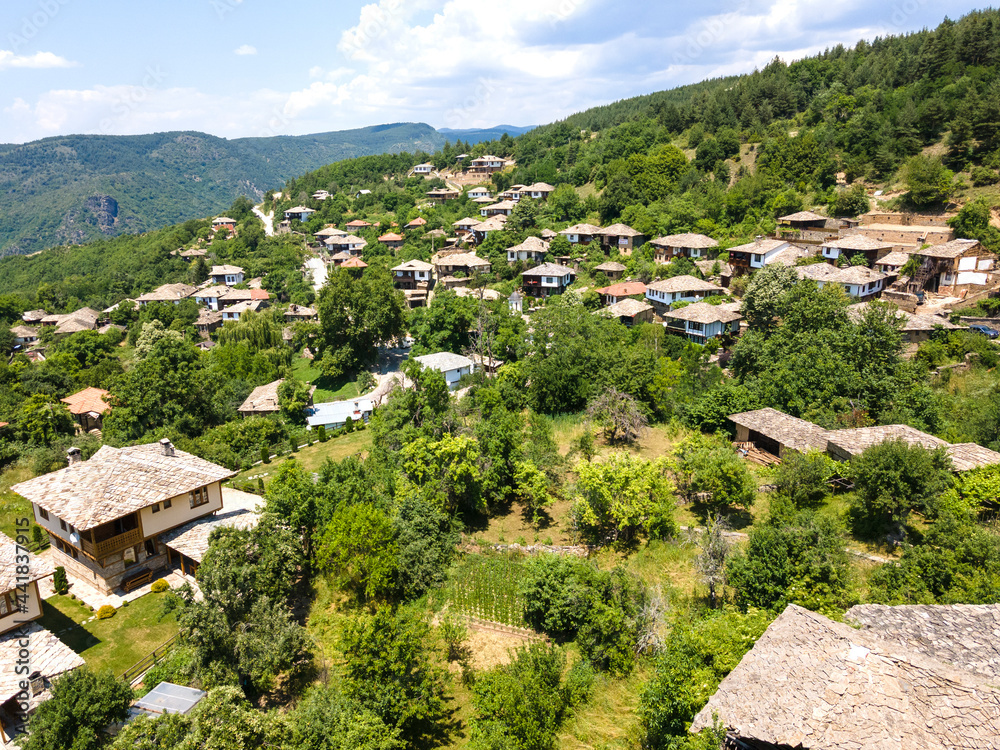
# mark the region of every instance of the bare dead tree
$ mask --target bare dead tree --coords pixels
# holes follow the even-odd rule
[[[602,428],[606,439],[610,442],[633,442],[639,439],[645,431],[648,425],[647,419],[632,396],[611,387],[593,399],[588,407],[587,414],[592,422]]]
[[[728,534],[730,528],[727,520],[717,515],[708,517],[706,528],[702,533],[699,542],[700,552],[695,559],[695,569],[708,587],[711,607],[716,608],[719,594],[724,587],[726,579],[725,570],[726,562],[732,547]]]

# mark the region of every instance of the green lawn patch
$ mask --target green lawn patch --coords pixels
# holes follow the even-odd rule
[[[293,377],[300,381],[317,387],[313,397],[314,403],[321,403],[351,399],[360,396],[361,392],[356,383],[345,376],[336,380],[324,377],[319,368],[315,366],[313,362],[303,357],[298,357],[293,362],[292,367]]]
[[[351,455],[365,453],[369,450],[371,442],[371,432],[367,430],[351,433],[335,438],[331,438],[325,443],[318,442],[313,445],[301,449],[293,455],[271,460],[271,464],[259,464],[237,476],[236,483],[248,480],[256,481],[258,476],[262,476],[266,484],[276,471],[282,461],[294,458],[309,472],[317,472],[328,457],[333,461],[340,461]],[[315,432],[309,432],[310,437],[315,437]]]
[[[114,617],[104,620],[97,620],[95,614],[77,600],[58,595],[45,600],[40,624],[55,634],[74,651],[82,656],[93,671],[111,671],[118,676],[179,632],[174,612],[163,617],[162,606],[165,598],[163,594],[148,594],[117,610]],[[96,618],[85,623],[91,616]]]
[[[31,479],[34,475],[30,468],[22,466],[14,465],[5,470],[0,477],[0,531],[15,540],[19,530],[25,533],[25,527],[18,527],[17,523],[19,519],[28,518],[34,524],[32,508],[28,501],[10,490],[13,484]]]

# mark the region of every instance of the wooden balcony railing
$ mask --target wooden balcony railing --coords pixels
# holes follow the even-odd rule
[[[99,559],[141,542],[143,538],[140,529],[136,528],[94,544],[91,540],[81,535],[82,548],[85,553],[95,558]]]

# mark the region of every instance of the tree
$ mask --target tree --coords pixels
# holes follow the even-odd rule
[[[570,222],[581,220],[584,215],[579,197],[573,184],[565,183],[555,187],[546,202],[546,206],[555,221],[561,222],[565,221]]]
[[[438,441],[423,436],[415,438],[403,446],[401,453],[401,467],[404,477],[430,502],[450,516],[458,512],[482,513],[486,508],[483,492],[483,479],[480,461],[480,445],[476,439],[465,436],[444,435]]]
[[[632,396],[610,387],[592,400],[587,410],[588,417],[597,425],[603,429],[605,437],[611,443],[622,442],[633,443],[641,437],[647,426],[647,419]]]
[[[33,445],[48,445],[56,438],[75,434],[75,423],[66,406],[56,399],[43,393],[35,393],[28,397],[21,405],[17,420],[17,432],[22,440]]]
[[[360,599],[376,599],[386,596],[394,587],[398,561],[394,527],[389,518],[382,510],[366,503],[358,503],[338,508],[325,530],[318,549],[317,558],[320,568],[332,572],[340,584]]]
[[[262,596],[253,605],[246,620],[236,629],[234,643],[235,667],[244,685],[248,685],[252,692],[259,695],[274,691],[280,677],[284,687],[294,693],[302,684],[311,671],[311,642],[304,629],[294,619],[290,609]]]
[[[903,179],[908,191],[907,198],[914,206],[921,208],[945,202],[949,199],[954,189],[954,174],[943,165],[940,158],[920,155],[916,155],[910,158],[903,167]]]
[[[672,488],[666,477],[666,466],[663,460],[653,462],[637,458],[628,453],[618,452],[602,463],[580,462],[576,467],[578,492],[573,511],[573,515],[583,531],[593,539],[627,545],[634,544],[640,532],[644,530],[660,536],[668,536],[675,532],[672,514]]]
[[[416,599],[433,587],[444,581],[445,573],[454,555],[460,539],[459,527],[448,515],[417,495],[405,495],[398,500],[392,521],[395,533],[395,546],[397,550],[396,585],[400,595],[407,600]]]
[[[832,216],[844,217],[848,216],[853,217],[859,216],[868,212],[870,208],[870,202],[865,193],[863,184],[859,182],[854,184],[850,189],[838,191],[833,197],[828,205],[829,211]]]
[[[704,502],[716,508],[727,506],[749,507],[755,499],[756,485],[745,464],[738,456],[727,440],[717,436],[695,435],[681,443],[677,451],[678,461],[678,485],[682,494],[689,499],[704,498]]]
[[[289,750],[405,750],[407,744],[401,739],[399,729],[388,725],[374,712],[347,698],[336,688],[319,684],[310,690],[289,716],[289,736],[283,746]]]
[[[282,414],[293,423],[300,424],[305,423],[305,411],[311,400],[310,387],[304,383],[293,378],[285,378],[278,387],[278,399]]]
[[[852,457],[846,472],[855,485],[856,499],[851,508],[856,525],[870,533],[876,533],[890,524],[905,522],[911,510],[916,509],[927,512],[942,493],[952,485],[951,460],[943,448],[928,449],[920,445],[911,445],[900,438],[877,444]]]
[[[528,199],[518,201],[508,220],[507,225],[515,230],[524,231],[532,228],[537,224],[538,208],[537,204],[534,200]]]
[[[752,276],[743,297],[741,311],[751,329],[769,331],[775,327],[782,310],[782,301],[786,294],[799,280],[794,268],[779,264],[771,264],[765,266]]]
[[[21,745],[26,750],[94,750],[109,745],[112,738],[103,731],[111,724],[126,721],[134,693],[127,683],[109,673],[95,674],[86,666],[61,675],[53,682],[50,699],[40,704],[29,724],[28,739]]]
[[[709,589],[709,598],[712,608],[716,607],[718,593],[724,588],[726,580],[725,572],[726,562],[732,547],[727,534],[729,526],[726,520],[716,515],[709,518],[705,529],[702,533],[699,545],[700,551],[695,560],[695,569]]]
[[[775,479],[776,492],[790,501],[798,509],[818,507],[830,494],[831,490],[828,482],[836,472],[835,464],[826,454],[818,451],[808,451],[804,453],[790,451],[785,453],[777,471]]]
[[[343,672],[343,689],[345,696],[356,701],[380,717],[385,724],[400,729],[400,735],[410,747],[425,747],[441,738],[445,728],[445,687],[443,675],[434,664],[426,644],[430,629],[416,612],[402,609],[394,613],[389,607],[380,607],[372,615],[362,615],[346,622],[340,644],[344,659]]]
[[[436,292],[430,305],[414,311],[410,328],[415,341],[415,353],[462,352],[470,345],[470,330],[475,319],[475,301],[470,297],[458,297],[454,291],[448,289]]]

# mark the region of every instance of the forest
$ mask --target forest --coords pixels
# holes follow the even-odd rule
[[[720,241],[711,261],[724,263],[728,248],[775,230],[778,216],[807,208],[852,217],[872,208],[951,214],[954,231],[1000,251],[991,213],[998,205],[1000,13],[991,9],[910,35],[882,38],[740,76],[610,104],[519,135],[481,143],[449,142],[434,152],[369,155],[325,165],[264,194],[265,213],[305,204],[316,213],[269,238],[245,198],[227,208],[238,230],[212,234],[209,219],[0,262],[0,344],[12,351],[14,327],[25,310],[110,309],[111,328],[46,340],[46,359],[36,363],[15,352],[0,370],[0,528],[8,531],[19,502],[9,485],[63,466],[70,444],[91,455],[101,442],[79,436],[60,399],[86,385],[106,388],[112,405],[100,439],[113,446],[170,438],[179,448],[240,472],[231,485],[264,498],[256,528],[216,530],[196,575],[201,598],[188,586],[158,594],[180,638],[138,691],[165,680],[208,691],[192,714],[133,720],[113,739],[100,729],[124,718],[135,692],[114,674],[83,668],[60,680],[34,720],[23,750],[273,746],[291,750],[453,748],[710,750],[720,746],[722,726],[691,734],[691,720],[778,614],[792,603],[841,621],[854,604],[983,604],[1000,602],[1000,533],[996,527],[1000,468],[957,472],[946,452],[890,439],[840,463],[821,451],[787,452],[779,464],[753,464],[734,450],[731,414],[769,406],[827,429],[904,424],[946,441],[1000,449],[998,345],[969,331],[938,328],[920,345],[907,347],[897,310],[883,301],[858,310],[839,286],[800,279],[794,267],[773,265],[731,283],[748,328],[736,339],[695,343],[653,324],[629,326],[597,313],[608,277],[595,268],[611,258],[636,280],[707,275],[686,257],[655,264],[650,244],[627,256],[581,247],[575,283],[521,316],[506,303],[525,266],[507,262],[507,248],[577,222],[625,222],[648,236],[697,231]],[[429,261],[457,220],[480,215],[468,196],[433,205],[425,192],[444,185],[459,153],[512,157],[517,166],[491,176],[492,190],[544,180],[556,188],[544,203],[522,198],[505,226],[478,246],[492,270],[465,280],[472,295],[439,288],[428,306],[409,310],[390,269],[408,259]],[[393,389],[368,421],[330,432],[305,430],[302,410],[312,384],[326,401],[367,393],[406,336],[412,353],[485,353],[504,362],[495,376],[467,375],[457,393],[411,357],[400,365],[412,387]],[[205,248],[212,263],[240,265],[273,296],[271,307],[222,326],[202,352],[195,303],[132,305],[128,300],[165,282],[203,283],[208,261],[184,262],[176,249]],[[337,268],[317,293],[302,272],[313,232],[364,218],[364,269]],[[279,414],[239,418],[235,410],[254,387],[284,378]],[[287,305],[314,305],[318,321],[287,324]],[[378,240],[420,217],[396,252]],[[430,160],[444,177],[414,177],[412,166]],[[547,259],[571,255],[568,240],[555,238]],[[991,318],[1000,310],[988,299],[973,310]]]

